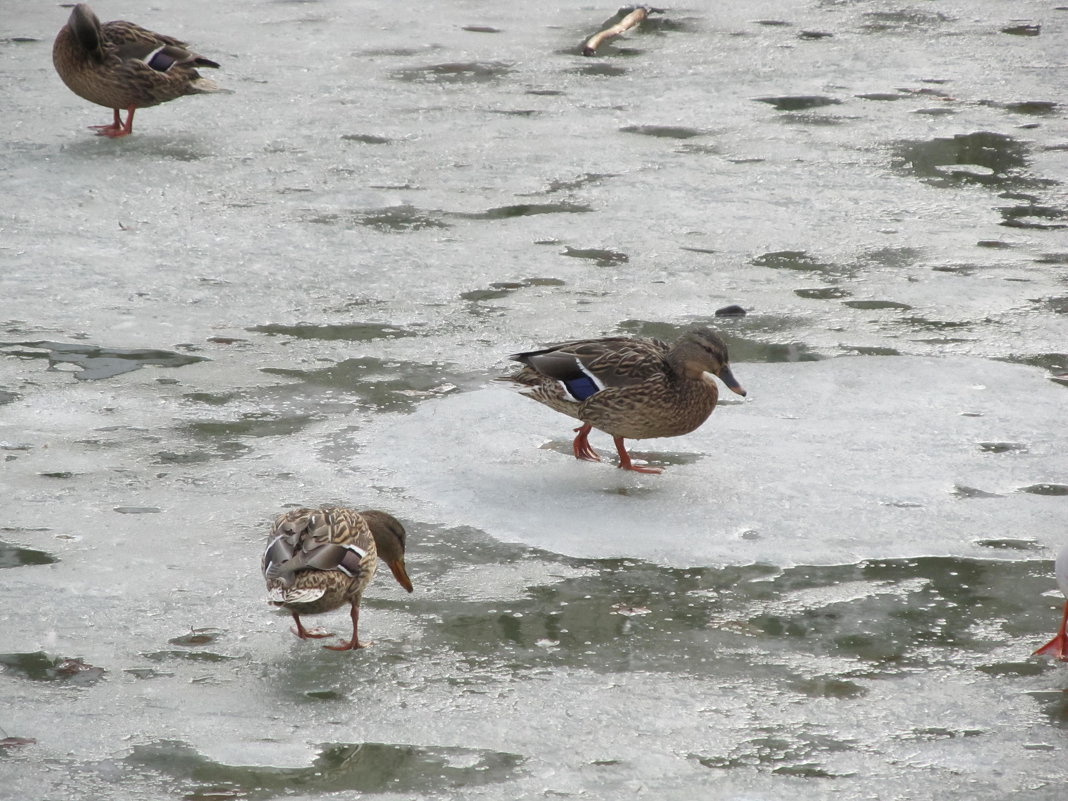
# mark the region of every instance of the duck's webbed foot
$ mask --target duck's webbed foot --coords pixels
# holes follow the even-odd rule
[[[600,457],[597,453],[590,445],[588,441],[588,436],[592,428],[591,424],[587,423],[578,428],[574,429],[577,435],[573,442],[573,452],[576,458],[581,460],[596,461],[601,461]]]

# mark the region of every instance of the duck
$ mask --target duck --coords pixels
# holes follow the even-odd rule
[[[665,10],[646,6],[621,7],[614,19],[619,20],[586,40],[583,44],[581,51],[584,56],[594,56],[602,43],[623,33],[639,25],[649,16],[653,14],[662,14]]]
[[[79,2],[72,10],[68,22],[57,34],[53,48],[53,63],[61,79],[75,94],[93,103],[113,109],[114,117],[112,124],[91,126],[101,137],[118,138],[132,134],[134,113],[139,108],[154,106],[187,95],[223,91],[217,84],[199,74],[197,67],[219,68],[219,64],[188,49],[187,44],[172,37],[153,32],[127,21],[117,20],[103,24],[88,5]],[[124,123],[121,118],[121,110],[128,112]]]
[[[730,390],[744,397],[746,392],[731,372],[727,347],[721,336],[710,328],[698,327],[686,332],[671,346],[659,339],[616,337],[572,341],[511,355],[507,358],[525,365],[519,370],[500,379],[525,387],[521,394],[582,422],[571,447],[577,460],[600,461],[600,456],[589,444],[588,437],[593,427],[614,437],[620,469],[658,475],[663,469],[634,463],[625,446],[625,440],[679,436],[694,431],[707,419],[718,403],[718,387],[708,374],[716,375]]]
[[[290,611],[296,625],[291,630],[300,639],[316,639],[333,636],[330,632],[305,629],[300,616],[331,612],[349,603],[353,634],[349,640],[323,646],[329,650],[343,651],[361,649],[370,643],[360,643],[358,636],[359,607],[363,593],[373,579],[379,559],[387,564],[397,582],[409,593],[414,590],[405,566],[406,530],[394,516],[379,510],[358,511],[343,507],[295,508],[277,516],[273,523],[260,566],[267,585],[267,604]]]
[[[1034,655],[1048,655],[1053,656],[1062,661],[1068,662],[1068,544],[1060,552],[1056,558],[1054,568],[1057,583],[1061,592],[1066,598],[1062,619],[1056,634],[1050,641],[1033,652]]]

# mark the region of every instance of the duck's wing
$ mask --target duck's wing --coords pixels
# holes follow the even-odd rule
[[[366,523],[357,513],[346,509],[297,509],[282,515],[277,519],[262,560],[263,574],[269,585],[291,587],[295,580],[295,574],[300,570],[338,571],[357,579],[366,570],[368,561],[373,559],[373,541]]]
[[[668,369],[666,358],[670,346],[658,339],[638,339],[615,337],[596,340],[587,340],[564,343],[540,350],[514,354],[511,358],[522,363],[539,375],[561,382],[576,400],[583,400],[604,389],[629,387],[643,382]]]
[[[666,357],[669,351],[669,345],[657,339],[622,339],[617,345],[614,341],[611,347],[594,349],[576,354],[586,369],[598,377],[605,387],[626,387],[641,383],[656,375],[664,373],[668,368]]]
[[[133,23],[122,20],[117,20],[105,24],[102,28],[102,37],[105,45],[124,61],[135,60],[144,62],[157,71],[166,71],[174,64],[191,67],[204,67],[219,68],[219,64],[191,50],[187,43],[176,38],[151,31]]]
[[[125,20],[115,20],[104,24],[101,28],[101,34],[106,44],[118,49],[140,47],[150,50],[162,46],[170,46],[185,50],[189,47],[187,43],[173,37],[157,33]]]

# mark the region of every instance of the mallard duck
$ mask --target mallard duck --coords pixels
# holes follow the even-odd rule
[[[592,56],[596,55],[597,50],[603,42],[620,35],[630,29],[639,25],[651,14],[662,14],[665,10],[646,6],[621,7],[615,17],[618,21],[594,35],[584,42],[581,51],[584,56]]]
[[[373,578],[379,557],[386,562],[398,583],[409,592],[414,591],[404,564],[406,533],[402,525],[391,515],[377,510],[356,511],[338,507],[326,507],[317,509],[301,508],[281,514],[275,519],[262,560],[262,571],[267,583],[268,603],[289,610],[296,624],[292,631],[302,639],[329,637],[330,633],[305,629],[299,616],[332,611],[349,602],[353,630],[351,640],[323,647],[333,650],[349,650],[364,647],[358,640],[359,607],[362,594]]]
[[[59,32],[54,42],[53,59],[56,70],[66,85],[77,95],[89,101],[114,110],[114,122],[108,125],[92,126],[100,135],[115,138],[131,134],[135,110],[169,101],[185,95],[222,91],[215,83],[199,75],[195,67],[218,68],[219,64],[188,50],[185,43],[171,37],[155,33],[130,22],[119,20],[102,24],[87,4],[77,4],[72,11],[68,22]],[[126,123],[121,122],[120,110],[127,110]]]
[[[1065,546],[1060,552],[1055,561],[1055,574],[1058,585],[1062,593],[1066,598],[1062,620],[1059,628],[1053,639],[1035,651],[1035,655],[1052,655],[1063,661],[1068,662],[1068,546]]]
[[[717,385],[706,373],[715,374],[734,392],[745,397],[746,392],[731,373],[726,345],[717,333],[706,328],[697,328],[684,334],[672,347],[657,339],[640,339],[617,337],[569,342],[538,350],[514,354],[508,357],[526,366],[503,379],[530,388],[521,393],[562,413],[582,421],[572,447],[577,459],[597,461],[601,459],[588,443],[588,436],[593,427],[613,435],[621,469],[660,474],[661,468],[635,465],[624,446],[624,440],[677,436],[691,432],[701,425],[715,408],[718,397]]]

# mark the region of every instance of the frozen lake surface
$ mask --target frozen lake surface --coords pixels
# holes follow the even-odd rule
[[[68,92],[51,67],[51,42],[70,10],[55,4],[8,0],[0,25],[5,114],[0,119],[0,487],[0,799],[490,799],[565,798],[1062,800],[1068,776],[1068,666],[1029,656],[1060,619],[1050,559],[1068,538],[1068,324],[1068,133],[1064,97],[1068,6],[1044,2],[759,2],[675,7],[585,59],[578,46],[616,11],[590,4],[289,2],[94,5],[102,20],[123,18],[184,39],[223,67],[211,76],[231,91],[138,111],[132,137],[106,141],[85,129],[111,116]],[[572,422],[496,383],[512,352],[564,339],[623,334],[673,338],[695,324],[719,328],[748,397],[728,396],[705,425],[686,437],[630,443],[636,455],[666,469],[659,477],[616,471],[610,438],[593,433],[602,465],[571,458]],[[365,598],[360,630],[374,646],[340,655],[296,639],[264,602],[258,562],[269,519],[289,504],[383,507],[407,525],[413,596],[380,576]],[[314,622],[343,632],[340,612]],[[736,303],[745,317],[715,316]]]

